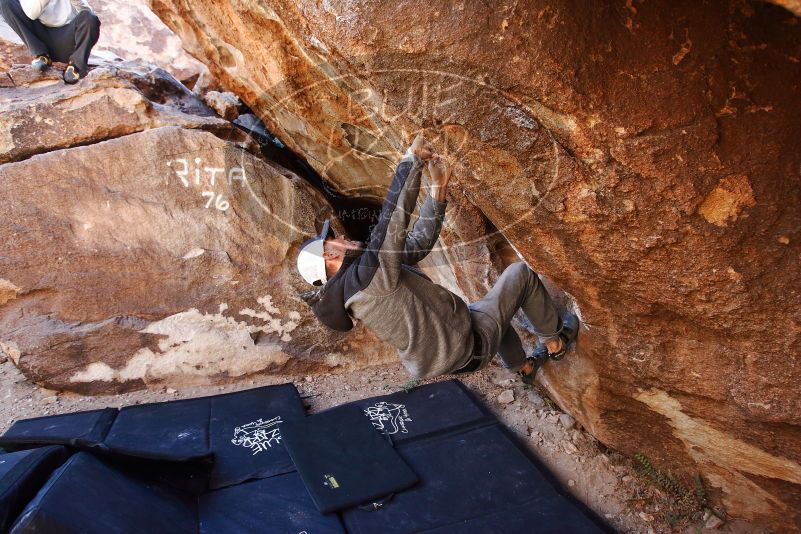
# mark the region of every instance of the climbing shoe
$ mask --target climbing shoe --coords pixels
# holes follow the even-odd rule
[[[579,323],[578,317],[572,313],[567,313],[561,320],[562,326],[560,330],[559,337],[562,341],[562,345],[560,349],[553,353],[549,352],[545,344],[539,342],[535,348],[532,357],[544,361],[548,359],[560,361],[572,347],[578,335]]]
[[[518,375],[524,383],[530,385],[534,384],[536,375],[541,366],[548,360],[547,354],[543,357],[538,357],[534,355],[527,357],[526,361],[523,365],[517,372]]]
[[[43,72],[53,63],[48,55],[39,55],[32,61],[31,65],[33,69],[39,72]]]
[[[77,68],[73,64],[69,64],[65,70],[63,76],[64,82],[68,84],[73,84],[77,83],[80,79],[80,74]]]

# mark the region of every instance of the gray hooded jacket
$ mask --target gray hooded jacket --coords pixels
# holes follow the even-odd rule
[[[465,364],[471,357],[474,344],[469,311],[462,298],[433,282],[413,266],[428,255],[438,238],[447,205],[428,196],[420,209],[420,214],[411,231],[407,229],[419,195],[423,162],[418,158],[406,155],[398,165],[380,216],[366,248],[361,253],[348,255],[337,273],[325,284],[320,298],[312,307],[316,316],[329,327],[342,331],[352,329],[354,319],[359,320],[378,337],[396,348],[407,371],[415,377],[426,378],[451,372]]]

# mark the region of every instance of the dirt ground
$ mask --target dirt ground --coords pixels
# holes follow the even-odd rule
[[[596,512],[618,531],[627,533],[702,532],[762,533],[766,532],[739,521],[730,521],[716,529],[704,528],[704,520],[692,522],[684,521],[672,528],[665,518],[666,496],[637,472],[629,459],[607,449],[577,425],[570,416],[561,412],[540,389],[526,386],[504,369],[492,365],[483,371],[462,377],[462,381],[488,405],[494,413],[534,451],[572,493]],[[10,361],[0,364],[0,390],[3,398],[0,404],[0,432],[4,432],[14,420],[73,411],[202,396],[292,381],[298,388],[312,412],[361,398],[390,393],[408,384],[408,376],[399,365],[375,367],[353,373],[310,376],[264,376],[225,386],[192,387],[183,389],[164,388],[111,396],[91,397],[42,389],[28,382]],[[713,516],[706,523],[711,525],[717,521]]]

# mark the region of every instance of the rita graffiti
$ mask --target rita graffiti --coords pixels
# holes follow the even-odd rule
[[[242,167],[215,167],[204,165],[202,158],[196,158],[192,160],[184,158],[167,161],[167,166],[171,168],[183,187],[187,188],[194,187],[202,189],[201,195],[205,200],[205,208],[210,209],[216,209],[220,211],[225,211],[230,207],[230,203],[222,194],[213,190],[219,185],[227,184],[230,189],[234,184],[247,185],[246,170]]]

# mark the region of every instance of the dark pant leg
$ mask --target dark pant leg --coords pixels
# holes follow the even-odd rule
[[[0,0],[0,10],[4,19],[9,26],[20,38],[25,44],[29,51],[35,56],[49,54],[49,50],[45,40],[46,32],[46,28],[42,23],[37,20],[32,20],[27,17],[22,8],[19,0]]]
[[[50,56],[53,61],[64,63],[68,62],[71,55],[74,49],[74,28],[71,24],[61,27],[44,27],[42,34],[42,39],[45,43],[48,49]]]
[[[510,324],[505,333],[502,335],[498,349],[498,354],[502,361],[504,367],[513,371],[518,370],[526,360],[526,354],[521,341],[517,333]]]
[[[474,327],[487,341],[491,354],[502,350],[511,361],[503,360],[506,366],[512,368],[519,367],[525,358],[519,339],[510,325],[511,321],[518,309],[522,309],[534,328],[535,332],[543,342],[556,338],[559,332],[559,318],[549,295],[536,274],[522,261],[509,266],[502,274],[495,285],[485,297],[470,305]]]
[[[70,57],[70,61],[75,65],[81,75],[85,75],[88,69],[88,60],[92,49],[99,39],[100,25],[100,20],[92,11],[85,10],[80,12],[70,24],[74,26],[74,46],[73,51]]]
[[[86,74],[88,67],[88,58],[92,48],[99,38],[99,19],[91,11],[82,11],[68,24],[62,27],[47,28],[47,43],[51,53],[51,58],[55,61],[74,64],[82,76]]]

